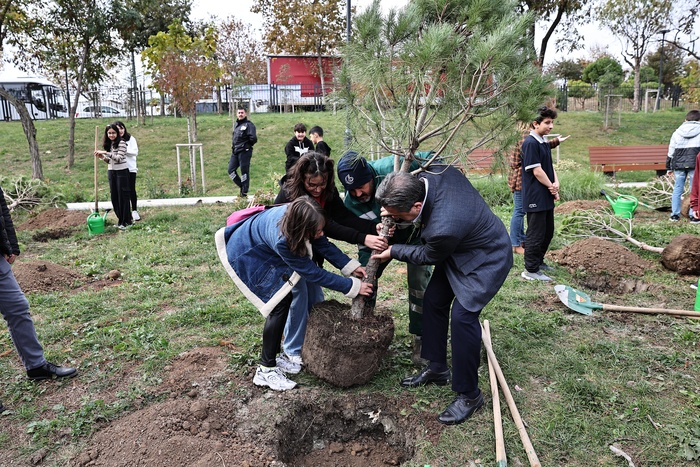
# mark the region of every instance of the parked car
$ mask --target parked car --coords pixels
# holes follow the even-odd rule
[[[117,117],[122,115],[120,110],[110,106],[86,106],[84,107],[79,107],[76,113],[75,118],[100,118],[98,117],[106,118]]]

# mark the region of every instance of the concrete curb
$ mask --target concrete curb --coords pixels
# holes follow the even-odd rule
[[[153,199],[138,200],[138,209],[152,207],[175,206],[193,206],[199,204],[232,203],[236,202],[241,198],[238,196],[217,196],[219,197],[179,198]],[[92,211],[94,208],[94,202],[86,202],[84,203],[67,203],[67,210],[77,210]],[[99,203],[99,209],[113,209],[111,201],[103,201]],[[254,196],[249,196],[248,201],[253,200]]]

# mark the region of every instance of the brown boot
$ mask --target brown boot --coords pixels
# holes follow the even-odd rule
[[[422,336],[414,336],[413,344],[413,348],[411,360],[416,367],[422,368],[428,365],[429,362],[421,357],[422,343]]]

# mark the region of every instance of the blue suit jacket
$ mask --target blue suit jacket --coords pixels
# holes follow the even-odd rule
[[[393,245],[391,257],[410,263],[440,265],[445,268],[450,285],[461,305],[469,311],[476,312],[481,310],[496,294],[505,280],[513,264],[512,251],[509,236],[503,223],[490,209],[481,196],[464,175],[453,167],[432,165],[429,172],[418,173],[418,178],[427,180],[427,194],[420,220],[422,225],[420,245]]]

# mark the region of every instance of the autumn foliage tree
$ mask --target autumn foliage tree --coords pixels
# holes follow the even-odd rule
[[[154,86],[160,92],[166,92],[172,96],[173,105],[188,118],[188,143],[195,143],[197,139],[196,102],[210,95],[219,74],[219,69],[215,59],[217,34],[213,26],[206,27],[201,37],[190,37],[180,21],[175,21],[169,26],[168,33],[160,32],[149,39],[149,46],[142,54]],[[194,165],[194,153],[190,149],[190,164]]]
[[[221,69],[222,80],[237,86],[248,84],[263,83],[267,82],[267,71],[262,44],[256,40],[252,26],[232,17],[227,17],[218,27],[217,55]]]

